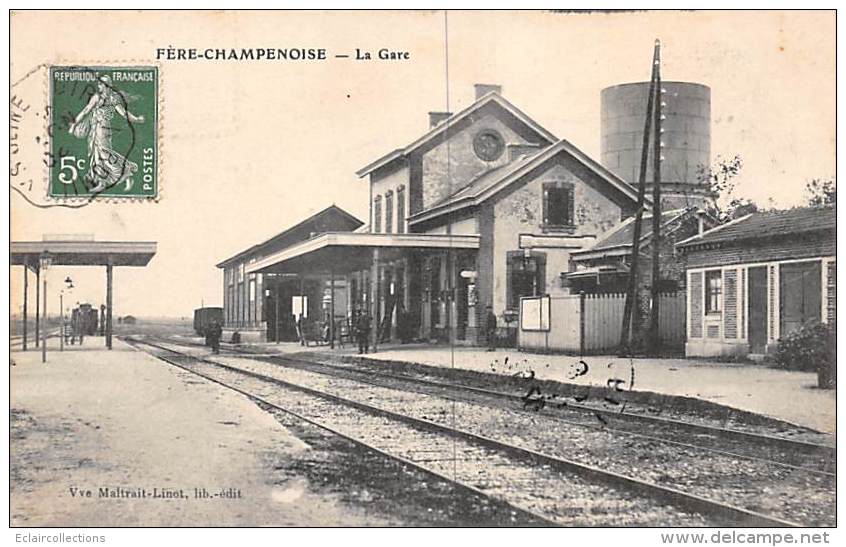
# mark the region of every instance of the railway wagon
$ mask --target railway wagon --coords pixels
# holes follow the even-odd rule
[[[89,304],[80,304],[77,308],[72,311],[72,323],[81,325],[82,331],[86,336],[96,336],[99,323],[99,319],[98,310]]]
[[[214,321],[216,321],[222,325],[223,323],[223,307],[202,307],[194,310],[193,328],[198,335],[205,336],[205,328]]]

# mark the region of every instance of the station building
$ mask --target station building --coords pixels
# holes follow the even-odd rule
[[[754,213],[679,242],[676,247],[687,257],[687,335],[686,352],[687,356],[760,355],[773,351],[781,339],[811,320],[836,324],[836,208],[829,206]]]
[[[427,130],[417,139],[376,159],[356,173],[369,183],[369,217],[366,224],[336,211],[327,214],[339,223],[314,227],[314,217],[262,244],[249,249],[217,265],[224,269],[224,308],[228,328],[251,329],[256,338],[273,339],[268,310],[277,306],[273,299],[310,293],[309,314],[318,313],[320,301],[331,300],[335,321],[348,321],[355,310],[367,310],[374,319],[373,340],[443,340],[471,344],[481,342],[487,305],[492,307],[504,336],[516,329],[520,297],[570,293],[571,254],[592,246],[600,236],[634,213],[637,201],[636,189],[564,139],[558,138],[503,97],[500,86],[476,84],[474,102],[459,113],[430,112]],[[270,279],[287,280],[289,289],[274,293]],[[282,302],[282,314],[295,314],[295,308]],[[266,294],[263,313],[257,295]]]
[[[337,206],[332,205],[265,241],[250,247],[220,262],[217,267],[223,270],[223,287],[224,335],[228,340],[236,330],[243,341],[292,341],[297,339],[295,318],[301,314],[307,318],[322,318],[327,307],[324,303],[326,292],[331,289],[331,281],[318,273],[303,272],[299,275],[264,275],[248,272],[247,268],[262,258],[322,233],[352,231],[362,227],[363,222]],[[342,278],[338,282],[339,309],[343,310],[344,285]]]

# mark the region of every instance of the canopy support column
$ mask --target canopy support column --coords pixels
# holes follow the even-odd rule
[[[28,270],[29,268],[26,262],[23,269],[24,276],[23,289],[23,327],[22,332],[23,336],[22,341],[22,350],[27,352],[28,309]]]
[[[335,348],[335,281],[334,268],[330,272],[330,311],[329,316],[330,346],[331,350]]]
[[[379,314],[380,294],[379,271],[380,249],[377,247],[373,249],[371,271],[370,281],[371,289],[370,307],[372,342],[373,352],[377,351],[379,332]]]
[[[36,278],[35,282],[36,286],[36,297],[35,302],[36,306],[35,319],[35,347],[38,348],[40,344],[40,268],[37,268],[35,274],[36,272]]]
[[[106,319],[105,330],[106,346],[110,351],[112,348],[112,321],[113,299],[113,262],[110,256],[106,267],[107,281],[106,304]]]
[[[278,344],[280,341],[280,309],[281,287],[281,281],[279,276],[276,276],[276,284],[275,282],[276,289],[274,298],[275,314],[275,323],[274,330],[275,342]]]
[[[41,344],[42,348],[42,363],[45,363],[47,359],[46,353],[47,345],[47,330],[46,326],[47,320],[47,280],[46,269],[43,278],[43,287],[42,291],[43,305],[43,315],[45,322],[44,328],[41,329],[42,337]]]

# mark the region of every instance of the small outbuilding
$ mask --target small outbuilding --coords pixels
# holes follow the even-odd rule
[[[829,206],[754,213],[679,242],[676,249],[686,256],[687,296],[687,356],[747,355],[768,353],[776,347],[780,339],[812,320],[834,323],[836,318],[836,208]]]

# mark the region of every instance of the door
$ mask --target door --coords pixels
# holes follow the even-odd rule
[[[767,342],[767,320],[768,310],[767,287],[767,267],[754,267],[748,269],[748,285],[749,289],[748,298],[748,334],[750,349],[750,353],[763,353]]]
[[[799,328],[806,322],[813,319],[821,320],[821,265],[819,261],[814,262],[807,262],[784,264],[780,266],[780,336],[784,337]]]
[[[437,257],[432,257],[430,264],[430,279],[429,283],[430,307],[430,336],[434,336],[438,325],[440,324],[440,311],[442,291],[441,286],[441,260]]]
[[[277,342],[279,334],[277,331],[276,304],[276,299],[279,297],[271,290],[271,294],[266,297],[263,309],[266,323],[266,338],[268,341]]]
[[[456,338],[459,340],[466,340],[468,321],[468,279],[459,276],[457,280],[456,310],[457,316],[457,331]]]

